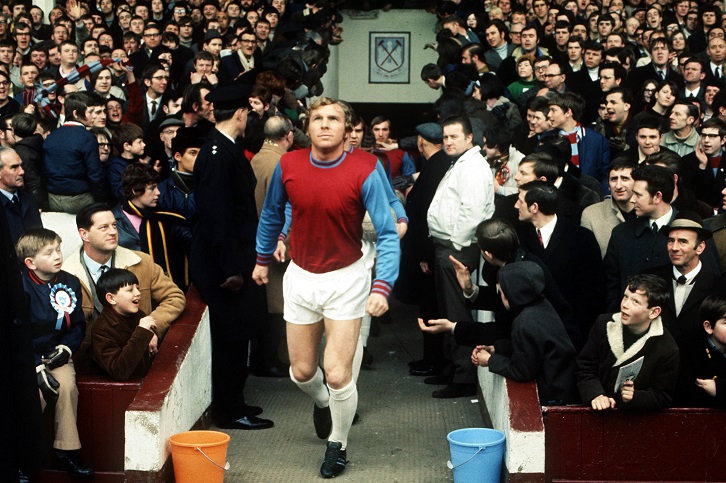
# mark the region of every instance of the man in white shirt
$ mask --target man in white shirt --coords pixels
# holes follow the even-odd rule
[[[474,146],[470,121],[465,117],[457,117],[445,121],[443,127],[443,138],[444,150],[455,161],[440,183],[429,208],[427,218],[430,234],[433,238],[435,247],[435,262],[434,273],[439,306],[442,316],[451,320],[468,321],[472,318],[449,258],[451,255],[472,270],[478,267],[479,251],[475,242],[475,231],[478,224],[491,217],[494,211],[494,193],[492,172],[481,154],[479,146]],[[454,362],[453,377],[429,382],[449,384],[442,390],[434,391],[433,397],[448,398],[471,396],[476,393],[475,367],[470,364],[470,349],[456,345],[452,338],[451,351]]]

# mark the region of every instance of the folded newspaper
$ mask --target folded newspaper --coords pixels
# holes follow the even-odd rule
[[[614,391],[615,393],[619,393],[625,381],[633,381],[638,375],[641,369],[643,364],[644,356],[641,357],[630,363],[626,365],[620,367],[616,381]]]

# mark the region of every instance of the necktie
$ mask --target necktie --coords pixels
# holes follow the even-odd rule
[[[687,282],[687,280],[685,276],[684,275],[680,275],[676,280],[679,285],[685,285]]]
[[[721,77],[721,72],[720,74],[721,67],[719,66],[717,66],[715,70],[715,78],[718,79]]]
[[[106,265],[102,265],[100,268],[101,274],[103,274],[110,268]]]
[[[12,198],[11,203],[14,205],[19,205],[19,199],[17,195],[18,194],[14,194]]]
[[[536,229],[536,231],[540,246],[543,247],[544,247],[543,240],[541,233],[542,232],[538,229]]]
[[[658,227],[656,223],[657,222],[653,222],[651,226],[652,229],[654,233],[657,233],[658,231]]]
[[[659,69],[658,74],[661,80],[665,80],[665,72],[661,70],[660,71]]]
[[[152,117],[154,117],[156,113],[157,109],[157,102],[156,100],[152,100],[151,103],[152,105],[150,113]]]

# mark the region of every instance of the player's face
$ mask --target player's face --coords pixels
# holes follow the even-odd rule
[[[354,147],[358,147],[362,139],[364,132],[364,128],[363,121],[356,126],[355,125],[349,135],[349,139],[350,145]]]
[[[343,110],[340,105],[335,104],[318,107],[310,113],[310,119],[308,129],[308,133],[312,143],[314,154],[324,154],[335,151],[342,148],[345,136],[345,115]]]

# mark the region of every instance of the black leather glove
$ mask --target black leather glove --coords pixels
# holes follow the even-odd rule
[[[48,360],[45,365],[47,369],[54,369],[62,366],[66,364],[69,360],[72,354],[70,348],[64,345],[58,345],[53,353],[49,355]]]
[[[45,365],[41,364],[36,367],[37,379],[38,386],[41,391],[46,402],[56,401],[58,397],[58,389],[60,385],[58,381],[47,371]]]
[[[609,143],[610,145],[611,151],[621,152],[630,149],[624,138],[620,137],[614,137],[609,139]]]

